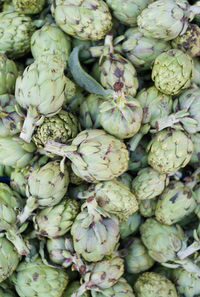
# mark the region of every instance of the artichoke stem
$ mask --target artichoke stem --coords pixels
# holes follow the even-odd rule
[[[68,145],[62,144],[52,141],[48,141],[44,147],[45,151],[47,151],[60,156],[65,156],[67,157],[71,155],[71,153],[75,152],[77,148],[76,146],[72,145]]]
[[[195,15],[199,15],[200,13],[200,1],[198,1],[194,4],[196,5],[192,5],[189,10],[191,11],[189,12],[191,12]]]
[[[87,290],[87,286],[86,288],[87,284],[88,283],[85,283],[81,285],[78,290],[77,290],[70,296],[73,297],[81,297]]]
[[[13,227],[9,229],[10,230],[6,232],[6,236],[8,240],[12,242],[15,247],[20,255],[26,255],[30,253],[30,252],[23,239],[21,235],[22,234],[17,234],[18,232],[16,228],[17,227]]]
[[[28,218],[32,213],[38,206],[38,203],[36,198],[31,196],[27,199],[27,201],[22,213],[20,215],[19,214],[17,218],[21,225],[22,224],[28,219]]]
[[[22,130],[20,134],[20,138],[21,138],[25,141],[29,143],[31,142],[31,138],[38,121],[40,117],[35,107],[29,106],[26,118],[23,124]]]
[[[194,253],[199,250],[200,250],[200,242],[195,242],[192,244],[183,251],[178,252],[178,254],[177,254],[180,259],[182,260],[186,258]]]
[[[160,120],[156,121],[156,130],[159,131],[160,131],[166,128],[171,127],[175,124],[180,122],[182,118],[183,118],[189,115],[188,112],[187,112],[183,110],[183,111],[178,112],[167,117],[159,119]]]
[[[132,137],[128,143],[128,147],[130,151],[135,151],[135,150],[139,144],[139,143],[145,134],[147,134],[150,129],[150,125],[148,124],[144,125],[140,130],[140,132],[136,134]]]

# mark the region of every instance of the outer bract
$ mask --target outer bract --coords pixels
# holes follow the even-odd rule
[[[69,180],[68,172],[66,167],[61,170],[59,161],[52,161],[41,167],[32,171],[28,179],[27,192],[28,199],[27,199],[25,208],[22,213],[18,218],[22,224],[31,214],[36,208],[41,207],[53,206],[59,203],[62,199],[66,193],[68,188]]]
[[[12,136],[20,132],[21,130],[23,120],[22,119],[17,113],[15,110],[15,103],[16,105],[15,99],[13,95],[5,94],[4,95],[0,95],[0,137],[3,137]]]
[[[182,246],[182,242],[184,235],[182,231],[179,226],[168,226],[164,225],[152,218],[149,218],[141,225],[140,229],[141,237],[142,241],[148,250],[149,254],[155,261],[160,262],[165,262],[173,260],[176,256],[176,252],[180,250]]]
[[[194,273],[187,272],[187,271],[181,268],[177,268],[179,269],[173,269],[172,274],[172,279],[176,286],[177,290],[179,294],[184,296],[185,297],[191,297],[198,296],[200,293],[200,288],[199,275]]]
[[[31,51],[34,58],[36,59],[44,55],[54,54],[58,56],[62,59],[63,63],[66,64],[68,60],[71,48],[71,44],[69,36],[64,33],[60,28],[54,25],[45,25],[41,28],[42,29],[35,31],[31,38]]]
[[[13,93],[14,91],[16,79],[18,75],[18,71],[16,65],[14,61],[8,59],[5,54],[0,54],[0,95],[8,93]]]
[[[27,262],[25,261],[21,262],[12,278],[17,292],[20,297],[33,297],[37,296],[52,297],[61,297],[66,287],[68,282],[68,278],[67,273],[63,270],[50,267],[43,264],[42,260],[38,258],[31,262]]]
[[[156,57],[162,53],[162,52],[170,49],[170,45],[166,42],[167,41],[154,39],[155,38],[146,37],[140,32],[138,28],[129,28],[124,34],[126,38],[125,41],[123,41],[121,50],[124,55],[125,53],[126,58],[131,61],[134,66],[135,66],[137,70],[141,71],[150,69]]]
[[[17,11],[24,14],[35,14],[39,13],[42,9],[45,3],[45,0],[12,0],[13,5],[16,11]]]
[[[200,45],[200,29],[198,25],[194,24],[189,24],[187,29],[186,31],[183,35],[179,36],[172,40],[172,47],[175,48],[179,49],[186,53],[192,57],[195,57],[200,55],[200,49],[199,51]]]
[[[136,134],[139,130],[141,125],[142,117],[143,112],[141,106],[137,100],[130,96],[126,97],[122,96],[115,92],[113,99],[109,100],[102,103],[99,108],[100,114],[100,123],[104,130],[120,139],[124,139],[129,138]]]
[[[65,199],[60,203],[56,205],[51,207],[47,207],[36,215],[34,220],[35,224],[35,230],[40,234],[49,238],[55,238],[63,235],[69,231],[70,230],[74,220],[77,215],[79,211],[79,205],[77,201],[65,197]]]
[[[133,292],[132,288],[124,278],[120,278],[116,284],[111,287],[104,290],[101,291],[103,292],[99,292],[91,290],[91,296],[94,297],[135,297],[134,293]]]
[[[181,168],[185,167],[189,163],[193,150],[193,144],[190,138],[183,132],[179,130],[165,129],[165,130],[158,132],[149,144],[146,150],[149,152],[148,159],[148,163],[156,170],[160,173],[164,173],[166,174],[175,172]]]
[[[159,274],[152,272],[146,272],[139,276],[139,277],[134,286],[134,289],[138,297],[178,297],[176,290],[176,289],[173,283],[165,277]]]
[[[155,83],[156,88],[162,92],[166,94],[173,95],[178,94],[182,90],[189,87],[190,85],[193,73],[193,65],[192,58],[178,49],[172,49],[159,55],[155,60],[152,71],[152,79]]]
[[[7,239],[2,237],[1,239],[0,237],[0,266],[2,267],[0,271],[0,282],[4,281],[7,278],[14,272],[19,262],[20,258],[19,254],[16,251],[13,244],[8,241]]]
[[[55,9],[53,13],[57,24],[63,31],[79,39],[84,40],[101,40],[112,27],[111,15],[109,9],[107,5],[104,1],[100,0],[77,0],[72,2],[71,0],[55,0]]]
[[[88,182],[94,182],[99,181],[110,180],[120,175],[127,170],[128,164],[128,152],[124,143],[121,141],[110,135],[105,133],[105,131],[96,129],[89,130],[85,130],[79,133],[74,139],[71,146],[67,145],[59,144],[55,142],[48,142],[45,147],[46,151],[48,151],[59,155],[68,157],[72,162],[72,169],[76,175],[80,177]]]
[[[102,260],[104,256],[110,255],[114,250],[119,240],[119,226],[117,218],[113,216],[110,216],[99,207],[94,199],[90,198],[82,205],[82,210],[77,216],[71,228],[71,233],[73,238],[73,242],[75,251],[87,261],[90,262],[96,262]]]
[[[0,164],[5,165],[6,165],[18,168],[22,168],[30,163],[33,158],[33,154],[36,150],[35,146],[32,142],[28,144],[29,143],[26,143],[21,139],[17,137],[0,137],[0,149],[1,147],[0,154]]]
[[[127,250],[128,255],[125,258],[126,267],[128,272],[131,273],[139,273],[148,270],[153,266],[154,262],[154,260],[149,256],[148,251],[139,238],[130,238],[130,241],[128,241],[128,245]]]
[[[120,229],[120,238],[122,238],[122,239],[132,234],[133,236],[135,232],[137,232],[142,221],[141,214],[140,216],[139,212],[136,212],[129,217],[127,221],[123,222],[122,221],[119,225]]]
[[[63,297],[71,297],[75,290],[78,290],[80,286],[81,286],[80,281],[74,281],[68,285],[62,296]],[[89,291],[86,291],[86,292],[80,295],[79,297],[89,297],[91,296]]]
[[[26,16],[17,12],[3,12],[1,13],[0,14],[0,51],[2,52],[6,52],[9,58],[13,59],[21,57],[28,53],[30,50],[30,40],[35,28],[34,24],[32,20],[29,16]]]
[[[137,23],[137,17],[148,4],[152,2],[152,0],[145,0],[141,2],[140,0],[128,0],[121,2],[123,1],[117,0],[106,0],[107,3],[109,7],[113,10],[113,14],[120,22],[130,26],[135,26]]]
[[[27,109],[27,115],[20,136],[23,139],[28,142],[30,142],[32,134],[36,126],[42,123],[41,118],[43,116],[51,116],[59,112],[65,99],[65,95],[66,79],[64,75],[64,69],[63,64],[57,56],[53,55],[48,55],[39,60],[37,60],[25,69],[23,75],[18,77],[16,82],[15,93],[16,99],[19,104],[22,108]]]
[[[164,189],[167,182],[165,173],[164,175],[158,172],[150,167],[146,167],[148,168],[141,169],[133,180],[132,185],[132,192],[136,195],[137,199],[143,200],[147,199],[151,199],[154,198],[162,193]]]
[[[33,141],[36,145],[38,148],[43,149],[44,145],[46,144],[48,140],[51,140],[56,141],[61,143],[65,143],[69,140],[75,138],[75,137],[78,133],[79,129],[78,121],[76,117],[71,113],[61,110],[59,113],[51,117],[45,118],[43,122],[40,126],[36,127],[35,132],[33,135]]]
[[[196,12],[199,13],[199,8],[190,6],[187,0],[158,0],[151,4],[145,9],[142,12],[137,18],[137,22],[139,29],[146,37],[150,37],[158,39],[171,40],[175,38],[179,35],[184,34],[187,28],[189,20],[193,19]]]
[[[171,225],[176,223],[180,221],[187,216],[193,212],[196,207],[195,197],[196,199],[196,197],[194,193],[189,187],[185,186],[182,182],[176,181],[172,181],[164,191],[158,200],[155,213],[156,219],[162,223],[167,225]]]
[[[121,182],[116,180],[107,181],[96,184],[90,186],[87,191],[81,192],[78,194],[78,198],[84,198],[95,197],[96,200],[99,206],[109,213],[117,216],[120,221],[126,221],[129,217],[131,215],[138,210],[138,204],[136,199],[134,195],[130,191],[128,187]]]

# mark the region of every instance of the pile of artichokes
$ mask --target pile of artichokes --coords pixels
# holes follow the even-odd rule
[[[185,0],[5,0],[0,0],[0,246],[0,297],[200,297],[200,1]]]

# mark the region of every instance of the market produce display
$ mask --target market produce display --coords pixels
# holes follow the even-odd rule
[[[0,297],[200,297],[200,1],[191,0],[0,0]]]

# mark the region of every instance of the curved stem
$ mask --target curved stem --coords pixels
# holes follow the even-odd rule
[[[38,203],[36,198],[31,196],[27,199],[26,204],[23,210],[23,211],[20,215],[19,214],[17,218],[21,225],[22,224],[28,219],[28,218],[32,213],[38,206]]]
[[[194,253],[199,250],[200,250],[200,242],[195,241],[194,243],[193,243],[189,246],[183,251],[178,252],[177,254],[178,256],[181,260],[186,258]]]
[[[29,143],[31,142],[31,138],[36,126],[38,121],[39,121],[40,117],[40,116],[37,111],[35,107],[29,106],[27,113],[26,118],[23,124],[22,130],[20,134],[20,138],[21,138],[25,141]]]
[[[16,227],[12,227],[6,232],[6,236],[8,240],[12,242],[15,247],[20,255],[26,255],[30,253],[30,252],[23,239],[21,235],[22,234],[18,234],[18,231]]]

